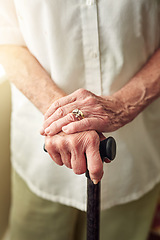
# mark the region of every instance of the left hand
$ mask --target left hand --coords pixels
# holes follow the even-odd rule
[[[114,131],[118,129],[130,121],[125,115],[125,109],[122,103],[114,97],[110,96],[106,97],[98,96],[84,89],[79,89],[71,94],[60,99],[54,102],[50,107],[44,116],[45,120],[42,128],[40,132],[43,135],[48,135],[52,136],[56,134],[61,131],[62,131],[68,134],[89,130],[95,130],[98,132],[110,132]],[[74,109],[78,109],[84,114],[84,118],[78,121],[77,120],[72,112]]]

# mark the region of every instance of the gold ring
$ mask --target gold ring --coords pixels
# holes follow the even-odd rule
[[[82,111],[78,109],[74,109],[72,112],[77,119],[80,120],[84,118],[84,115]]]

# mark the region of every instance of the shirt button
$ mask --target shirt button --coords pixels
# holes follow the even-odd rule
[[[95,0],[86,0],[86,5],[89,5],[90,6],[95,4]]]

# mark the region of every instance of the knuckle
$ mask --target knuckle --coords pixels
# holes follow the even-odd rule
[[[74,140],[76,139],[70,139],[70,144],[71,148],[75,151],[73,152],[77,152],[79,147],[77,146],[79,145],[77,141]]]
[[[55,109],[56,108],[59,108],[60,106],[60,104],[58,100],[56,100],[53,105]]]
[[[89,96],[90,96],[91,93],[87,90],[83,88],[81,88],[77,90],[76,95],[77,95],[79,99],[83,99],[83,100]]]
[[[57,138],[56,144],[59,151],[59,152],[64,151],[64,150],[66,147],[66,143],[64,139],[60,137],[61,138]]]
[[[52,143],[49,139],[45,141],[45,148],[48,152],[52,152],[54,148]]]
[[[62,139],[59,143],[59,147],[60,151],[64,151],[66,148],[66,142],[63,140]]]
[[[57,113],[59,117],[63,117],[64,115],[64,109],[61,107],[59,107],[57,111]]]
[[[73,122],[75,121],[75,118],[73,114],[71,113],[70,112],[67,116],[67,119],[70,123],[70,121]]]
[[[86,99],[86,103],[89,105],[95,105],[97,102],[96,98],[94,96],[90,96]]]
[[[45,141],[45,146],[47,151],[53,154],[53,153],[58,152],[65,147],[65,142],[61,136],[56,135],[53,137],[47,137]]]
[[[88,91],[83,88],[81,88],[77,90],[77,93],[80,94],[84,94]]]
[[[73,135],[69,135],[68,139],[68,143],[70,147],[70,149],[74,149],[72,150],[76,149],[77,151],[77,147],[78,143],[77,138]],[[75,154],[76,154],[76,153],[75,152]]]
[[[89,144],[96,145],[99,140],[98,133],[97,135],[96,131],[89,131],[86,137],[86,139]]]

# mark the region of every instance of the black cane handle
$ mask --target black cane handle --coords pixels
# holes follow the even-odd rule
[[[114,138],[113,137],[109,137],[104,140],[100,142],[100,146],[99,149],[102,160],[103,162],[105,158],[107,158],[111,161],[115,159],[116,153],[116,143]]]
[[[108,159],[111,161],[115,159],[116,153],[116,142],[114,138],[113,137],[109,137],[104,140],[100,142],[99,150],[102,161],[103,163],[106,157]],[[85,172],[86,177],[90,179],[89,172],[87,168],[86,174]]]

